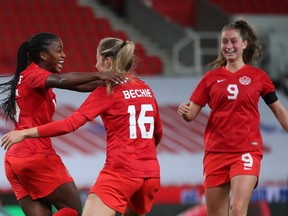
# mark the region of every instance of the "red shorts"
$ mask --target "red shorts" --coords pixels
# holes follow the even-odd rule
[[[64,183],[73,182],[73,178],[71,177],[61,159],[58,155],[42,154],[35,154],[34,156],[21,158],[19,157],[5,156],[5,170],[6,176],[16,196],[17,200],[19,200],[29,194],[32,199],[36,199],[44,197],[48,195],[54,191],[58,187]]]
[[[125,211],[127,206],[134,211],[139,214],[143,214],[147,213],[151,210],[156,192],[160,189],[160,178],[127,178],[120,175],[118,173],[104,170],[102,170],[99,175],[95,184],[91,189],[89,193],[94,193],[108,206],[112,209],[123,214]]]
[[[204,188],[216,187],[222,184],[230,182],[231,178],[238,175],[253,175],[258,177],[260,172],[260,163],[262,158],[262,154],[258,152],[242,153],[225,153],[205,152],[204,163]]]

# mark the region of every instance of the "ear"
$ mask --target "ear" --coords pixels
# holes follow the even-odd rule
[[[244,41],[243,42],[243,50],[246,49],[248,45],[248,41],[246,40]]]
[[[43,52],[40,52],[40,59],[44,61],[48,60],[47,59],[47,53]]]
[[[108,68],[109,68],[112,63],[112,59],[110,57],[106,57],[108,58],[105,58],[104,63],[107,69]]]

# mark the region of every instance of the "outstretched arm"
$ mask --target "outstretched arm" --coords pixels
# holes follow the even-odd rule
[[[45,84],[47,89],[48,88],[56,88],[73,90],[83,92],[88,92],[92,91],[100,85],[104,85],[106,81],[107,82],[111,82],[116,84],[115,85],[126,82],[127,81],[126,77],[122,74],[114,72],[70,72],[68,73],[64,73],[58,74],[54,73],[50,75],[47,79]]]
[[[6,134],[2,137],[1,143],[1,147],[4,147],[5,150],[10,148],[13,145],[27,138],[28,138],[51,137],[63,135],[68,133],[74,131],[83,125],[88,121],[89,121],[84,115],[76,111],[71,115],[65,119],[57,121],[42,125],[42,126],[30,128],[29,129],[17,130],[12,131]]]
[[[277,119],[278,121],[286,132],[288,132],[288,113],[284,106],[283,105],[280,101],[281,100],[277,100],[277,101],[269,105],[269,109],[270,108]]]
[[[3,136],[1,142],[1,147],[4,147],[5,150],[10,148],[13,144],[17,143],[25,139],[26,138],[31,137],[31,138],[35,137],[39,137],[38,131],[36,126],[32,128],[21,130],[15,130],[8,133]]]
[[[182,116],[183,119],[188,122],[194,120],[199,113],[201,111],[202,107],[190,101],[190,102],[180,104],[178,108],[177,113]]]

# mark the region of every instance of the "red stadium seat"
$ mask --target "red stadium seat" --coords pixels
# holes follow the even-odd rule
[[[154,9],[155,10],[165,17],[171,21],[179,24],[185,27],[191,27],[195,25],[195,21],[194,12],[195,9],[194,0],[181,0],[181,4],[179,4],[179,0],[152,0],[152,4]]]
[[[0,29],[3,34],[1,34],[1,42],[10,48],[0,50],[0,63],[1,61],[0,73],[8,71],[10,73],[14,72],[16,65],[16,58],[18,46],[29,37],[39,32],[51,32],[60,36],[64,43],[64,51],[66,55],[65,65],[62,72],[75,71],[95,71],[96,55],[96,49],[101,38],[106,37],[117,37],[125,40],[129,39],[125,32],[121,30],[114,30],[107,19],[103,18],[97,18],[91,8],[86,6],[79,6],[76,0],[28,0],[24,1],[12,0],[0,0]],[[137,50],[142,58],[146,58],[145,48],[139,43]],[[151,71],[150,67],[147,71]]]

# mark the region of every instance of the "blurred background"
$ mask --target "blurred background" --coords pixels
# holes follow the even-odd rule
[[[136,42],[136,54],[139,59],[135,72],[151,86],[159,102],[160,112],[164,127],[164,137],[158,149],[161,168],[161,176],[162,186],[157,196],[150,216],[205,216],[205,201],[203,196],[202,177],[203,135],[209,112],[206,106],[194,123],[186,123],[175,113],[179,104],[188,100],[199,80],[207,70],[206,65],[217,57],[219,50],[219,43],[220,32],[223,26],[240,18],[244,19],[256,28],[264,54],[257,64],[268,73],[277,88],[277,95],[288,109],[288,4],[288,0],[0,0],[0,40],[2,45],[0,51],[0,75],[5,77],[0,78],[1,83],[10,79],[16,67],[16,57],[18,46],[37,32],[50,32],[58,34],[63,41],[66,57],[63,72],[77,71],[82,72],[95,71],[95,59],[97,45],[103,37],[115,37]],[[261,130],[264,141],[264,155],[258,188],[254,191],[249,209],[249,216],[281,216],[288,215],[288,184],[287,155],[288,149],[287,136],[262,100],[259,105],[261,116]],[[54,146],[74,178],[84,203],[88,190],[94,182],[105,161],[105,132],[101,120],[97,118],[71,134],[53,139]],[[3,162],[0,164],[0,196],[1,206],[0,215],[13,216],[23,215],[17,204],[16,200],[4,173]],[[59,90],[55,90],[58,102],[54,120],[65,118],[85,100],[87,94]],[[11,123],[0,117],[0,136],[13,128]],[[4,149],[0,149],[1,161],[5,155]]]

